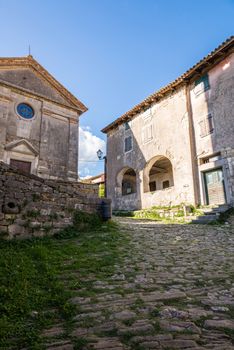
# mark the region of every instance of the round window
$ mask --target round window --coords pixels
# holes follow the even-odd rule
[[[18,104],[17,108],[17,112],[22,118],[27,119],[32,119],[34,116],[34,112],[33,108],[29,105],[25,103],[22,103]]]

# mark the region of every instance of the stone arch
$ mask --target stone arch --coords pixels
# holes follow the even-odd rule
[[[144,192],[153,192],[159,190],[161,190],[174,186],[173,168],[172,165],[171,161],[166,157],[162,155],[157,155],[149,160],[146,164],[144,168],[143,175],[143,180]]]
[[[122,196],[130,194],[135,193],[137,192],[136,175],[136,173],[134,169],[129,167],[123,167],[125,168],[121,169],[117,176],[117,186],[119,189]]]

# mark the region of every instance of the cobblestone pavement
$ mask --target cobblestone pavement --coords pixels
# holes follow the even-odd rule
[[[215,226],[203,225],[169,225],[124,218],[118,218],[121,227],[131,238],[132,250],[125,253],[125,260],[124,267],[117,265],[115,274],[105,281],[100,281],[96,279],[94,283],[98,291],[94,298],[86,297],[76,297],[71,301],[77,305],[80,311],[75,318],[75,326],[68,341],[58,341],[48,346],[48,350],[59,349],[64,350],[83,349],[121,350],[126,349],[182,349],[197,350],[208,349],[219,350],[234,349],[233,341],[234,329],[234,225]],[[63,328],[58,325],[45,332],[47,337],[63,334]],[[87,276],[87,279],[95,279],[95,276]]]

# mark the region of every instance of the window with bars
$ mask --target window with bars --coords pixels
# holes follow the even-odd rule
[[[209,79],[208,74],[206,74],[204,75],[195,81],[193,90],[195,95],[197,96],[198,95],[204,92],[210,88]]]
[[[132,136],[129,136],[125,138],[125,149],[124,147],[125,151],[126,152],[127,152],[131,150],[132,150]]]
[[[206,118],[202,119],[199,123],[200,129],[200,136],[203,137],[204,137],[212,133],[213,133],[214,129],[213,118],[211,114],[209,114]]]

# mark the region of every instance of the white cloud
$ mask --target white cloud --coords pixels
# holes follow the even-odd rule
[[[103,171],[103,162],[98,161],[97,154],[96,152],[100,149],[102,150],[104,155],[105,155],[106,146],[105,141],[98,137],[92,133],[90,127],[86,126],[87,127],[80,127],[79,130],[79,173],[80,177],[85,178],[92,176]]]

